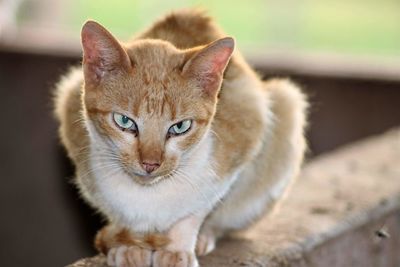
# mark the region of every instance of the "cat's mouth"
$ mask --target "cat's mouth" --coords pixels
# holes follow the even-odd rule
[[[157,172],[149,173],[139,171],[132,168],[130,168],[124,165],[121,165],[121,168],[126,175],[137,183],[141,185],[148,186],[156,184],[165,179],[167,179],[173,176],[174,171],[166,169],[162,170],[158,170]]]

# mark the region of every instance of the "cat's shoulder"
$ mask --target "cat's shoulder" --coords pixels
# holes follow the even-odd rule
[[[82,155],[82,147],[86,147],[88,142],[86,128],[85,130],[82,114],[82,103],[81,99],[82,95],[83,75],[81,67],[73,67],[60,80],[55,87],[54,94],[54,111],[56,119],[60,122],[60,127],[59,132],[62,141],[67,148],[69,156],[73,159],[77,159],[77,155]]]

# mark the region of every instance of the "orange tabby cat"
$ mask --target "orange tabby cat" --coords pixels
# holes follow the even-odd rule
[[[305,145],[303,134],[306,104],[304,97],[298,88],[287,80],[273,80],[263,83],[234,48],[234,39],[225,36],[210,18],[198,11],[177,11],[163,19],[128,43],[120,43],[104,28],[96,22],[88,21],[82,28],[83,63],[81,68],[74,69],[58,85],[56,99],[56,114],[60,122],[60,136],[69,156],[75,164],[77,185],[87,201],[107,217],[109,225],[99,232],[96,239],[96,247],[106,254],[110,266],[174,266],[191,267],[198,266],[196,255],[204,255],[214,249],[216,240],[226,232],[245,228],[271,209],[297,174],[302,161]]]

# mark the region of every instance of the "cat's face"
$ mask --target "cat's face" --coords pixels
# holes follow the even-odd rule
[[[147,40],[137,41],[124,48],[101,26],[93,22],[87,22],[82,31],[82,38],[84,53],[85,94],[84,99],[87,123],[93,145],[98,148],[99,159],[108,159],[105,164],[119,168],[141,184],[150,184],[171,176],[187,163],[191,153],[208,132],[216,109],[217,94],[222,82],[222,75],[233,49],[233,40],[229,38],[220,40],[206,47],[183,51],[177,49],[170,44],[159,40]]]

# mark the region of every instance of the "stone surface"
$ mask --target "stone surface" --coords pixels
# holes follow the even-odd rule
[[[400,266],[400,130],[396,129],[377,137],[373,137],[319,157],[307,164],[285,200],[274,214],[267,216],[248,231],[220,242],[216,250],[209,255],[200,259],[201,265],[205,267],[274,266],[291,266],[295,267],[316,266],[359,266],[365,267]],[[82,260],[69,267],[106,267],[103,256],[96,257]]]

